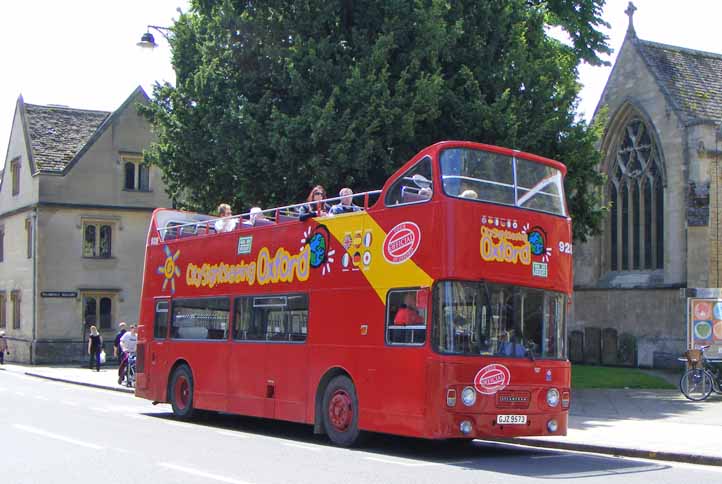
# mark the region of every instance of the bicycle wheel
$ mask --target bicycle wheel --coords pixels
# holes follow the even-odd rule
[[[135,360],[129,361],[126,367],[126,385],[131,388],[135,388]]]
[[[713,378],[708,371],[701,369],[690,369],[683,374],[680,380],[679,386],[681,391],[685,396],[687,398],[693,401],[701,401],[707,399],[713,388]]]
[[[717,394],[722,394],[722,388],[720,384],[722,380],[722,374],[721,374],[719,369],[718,369],[714,371],[710,370],[711,375],[712,373],[713,380],[713,384],[712,391]]]

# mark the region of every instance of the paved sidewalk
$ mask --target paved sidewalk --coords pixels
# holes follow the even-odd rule
[[[679,391],[673,390],[573,390],[568,435],[564,437],[540,437],[511,439],[507,441],[543,447],[594,452],[617,455],[722,466],[722,396],[713,394],[705,402],[693,402],[686,399]]]
[[[693,402],[686,400],[677,390],[577,390],[572,393],[569,431],[566,437],[536,437],[496,440],[500,442],[634,457],[722,466],[722,396],[714,394],[705,402]],[[53,367],[6,364],[0,368],[42,378],[131,393],[132,389],[117,384],[117,367],[109,366],[99,372],[77,367]]]
[[[134,393],[133,389],[117,383],[118,374],[117,373],[118,368],[116,363],[102,367],[100,373],[94,370],[90,370],[86,367],[74,366],[39,366],[12,364],[4,364],[0,369],[3,369],[45,379],[64,382],[110,390],[129,393]]]

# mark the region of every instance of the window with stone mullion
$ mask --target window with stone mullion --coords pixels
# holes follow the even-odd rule
[[[608,192],[610,207],[609,230],[609,242],[610,270],[615,271],[662,269],[663,241],[663,186],[656,147],[645,124],[639,118],[634,118],[626,124],[621,132],[622,136],[609,171],[609,188]]]

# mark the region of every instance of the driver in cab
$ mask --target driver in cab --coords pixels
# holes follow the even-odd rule
[[[423,324],[424,322],[416,307],[416,300],[415,293],[409,292],[404,295],[404,301],[400,306],[394,318],[394,325],[410,325]]]

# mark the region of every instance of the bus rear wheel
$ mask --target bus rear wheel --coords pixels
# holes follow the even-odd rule
[[[171,376],[169,388],[169,398],[174,415],[179,418],[186,420],[192,418],[194,413],[193,402],[193,378],[190,369],[187,365],[181,365],[174,370]]]
[[[325,389],[322,404],[323,427],[326,433],[334,444],[345,447],[353,446],[359,442],[360,431],[358,425],[358,418],[359,412],[357,395],[352,381],[346,376],[341,375],[332,379]]]

